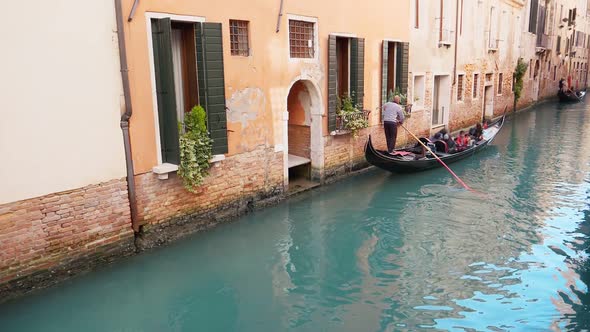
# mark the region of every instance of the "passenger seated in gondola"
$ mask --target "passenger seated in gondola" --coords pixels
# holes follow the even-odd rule
[[[473,144],[473,139],[472,139],[470,134],[469,133],[465,133],[464,138],[465,147],[468,148],[472,146]]]
[[[456,152],[456,146],[455,142],[450,135],[446,134],[442,137],[445,142],[447,146],[447,153],[452,153]]]
[[[482,140],[483,138],[483,129],[481,124],[479,123],[477,123],[476,128],[475,128],[473,136],[476,142],[478,142]]]
[[[462,151],[466,149],[465,134],[463,130],[462,129],[459,133],[458,137],[455,140],[456,146],[456,150],[457,152]]]

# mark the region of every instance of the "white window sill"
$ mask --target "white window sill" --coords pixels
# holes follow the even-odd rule
[[[162,180],[168,179],[169,173],[176,172],[178,171],[178,165],[173,164],[169,163],[164,163],[157,166],[153,167],[152,172],[158,175],[158,178]],[[223,160],[225,160],[225,155],[221,154],[217,155],[213,155],[211,160],[210,161],[211,165],[219,162]]]

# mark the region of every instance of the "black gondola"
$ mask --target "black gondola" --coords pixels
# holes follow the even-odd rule
[[[416,172],[438,167],[442,165],[437,161],[435,157],[427,153],[422,157],[422,148],[420,145],[410,148],[396,150],[391,154],[375,149],[372,144],[370,135],[365,148],[365,158],[372,165],[391,172],[400,173]],[[484,139],[476,143],[471,147],[462,151],[453,153],[447,153],[435,151],[438,157],[447,164],[463,159],[472,155],[486,147],[496,136],[501,129],[504,123],[505,115],[500,119],[484,130]]]
[[[581,102],[584,97],[586,93],[586,91],[572,92],[564,92],[560,90],[559,92],[558,90],[558,97],[560,102]]]

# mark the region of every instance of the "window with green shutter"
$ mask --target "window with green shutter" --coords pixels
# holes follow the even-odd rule
[[[345,37],[330,35],[328,41],[328,128],[330,132],[336,130],[337,100],[345,95],[350,95],[354,104],[361,110],[364,102],[364,54],[365,46],[364,39],[360,38]]]
[[[172,35],[171,20],[167,18],[162,19],[153,19],[151,23],[152,27],[153,48],[158,114],[162,162],[175,164],[179,164],[179,145],[177,111],[173,66],[172,47]]]
[[[178,122],[183,120],[184,113],[190,111],[195,105],[200,104],[206,109],[208,121],[208,129],[213,140],[213,154],[227,153],[227,129],[223,57],[223,50],[220,23],[192,23],[172,21],[168,18],[151,20],[157,99],[159,129],[162,163],[179,164]]]
[[[350,83],[350,88],[353,104],[354,102],[359,110],[363,110],[364,100],[364,61],[365,43],[363,38],[350,38]]]

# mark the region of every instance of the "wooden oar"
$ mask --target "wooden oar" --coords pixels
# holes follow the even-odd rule
[[[459,178],[442,160],[426,145],[415,135],[408,129],[402,124],[399,125],[404,129],[415,139],[429,152],[433,155],[438,162],[447,169],[454,178],[466,189],[473,192],[476,192],[472,189]]]

